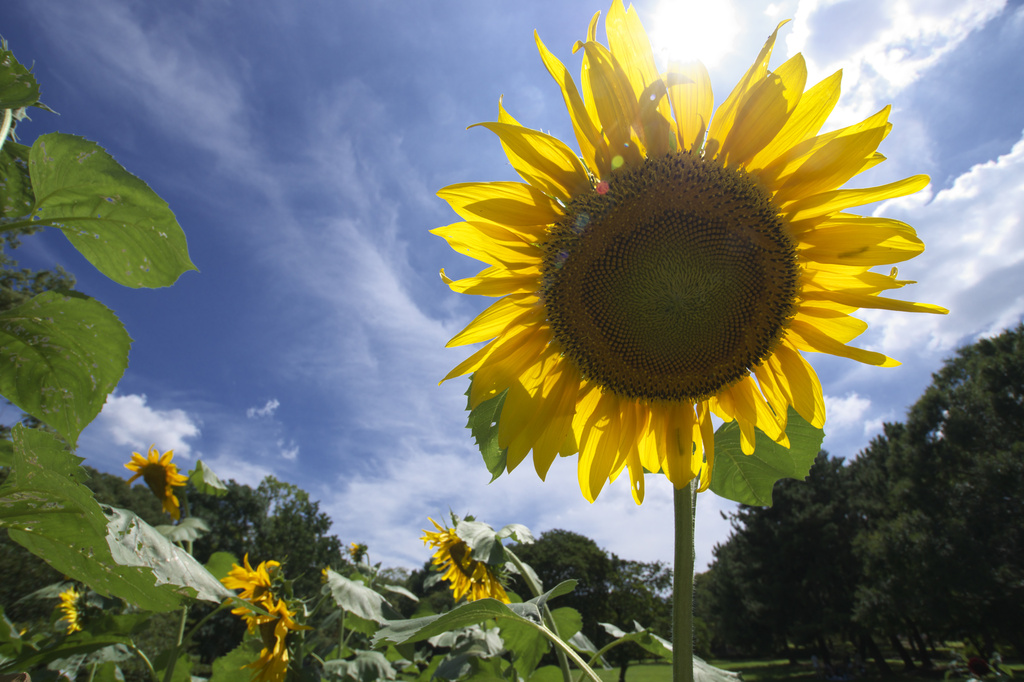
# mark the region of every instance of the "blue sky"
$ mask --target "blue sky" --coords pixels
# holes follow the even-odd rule
[[[61,116],[38,112],[17,130],[24,142],[55,129],[96,140],[169,202],[185,231],[197,268],[166,290],[129,290],[104,279],[56,233],[28,238],[16,255],[35,268],[61,264],[77,276],[79,289],[115,309],[134,340],[128,372],[98,419],[82,434],[79,451],[93,467],[121,474],[132,450],[171,449],[186,470],[200,457],[222,477],[256,485],[267,473],[297,484],[320,500],[341,540],[366,542],[375,561],[415,568],[430,555],[418,539],[430,516],[472,513],[493,525],[522,522],[537,532],[560,527],[583,533],[624,558],[671,560],[671,490],[664,478],[649,481],[644,505],[634,505],[627,485],[617,480],[591,506],[579,493],[573,460],[556,461],[545,483],[527,465],[491,484],[465,425],[465,379],[436,384],[468,351],[443,347],[488,301],[449,292],[437,270],[464,277],[477,267],[427,231],[458,219],[434,192],[455,182],[517,179],[493,134],[466,126],[497,118],[498,97],[521,123],[574,141],[561,96],[535,51],[533,31],[576,73],[580,62],[570,51],[601,4],[435,0],[333,2],[77,0],[5,2],[0,30],[21,62],[33,65],[46,103]],[[704,57],[720,102],[779,21],[786,18],[772,64],[803,51],[813,83],[843,67],[843,95],[827,129],[855,122],[892,102],[894,130],[880,149],[890,160],[851,183],[863,187],[928,172],[933,184],[919,195],[866,209],[911,223],[928,246],[923,256],[901,265],[900,276],[920,283],[902,290],[908,298],[948,306],[948,317],[869,312],[862,315],[872,326],[858,344],[901,359],[901,368],[881,369],[821,356],[811,358],[822,380],[829,410],[825,447],[834,455],[854,457],[886,420],[899,420],[954,348],[1018,323],[1024,313],[1024,8],[1019,0],[788,0],[784,2],[637,2],[658,54]],[[732,506],[708,493],[698,503],[697,568],[729,531],[719,512]]]

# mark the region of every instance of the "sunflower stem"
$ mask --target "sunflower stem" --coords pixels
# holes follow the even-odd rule
[[[543,587],[533,578],[531,573],[524,566],[523,562],[509,548],[504,548],[506,556],[511,560],[533,594],[535,598],[543,595]],[[571,672],[566,655],[561,647],[556,647],[555,651],[564,682],[573,682]],[[555,622],[552,614],[546,603],[541,606],[542,616],[548,628],[558,637],[560,641],[564,641]]]
[[[675,535],[673,583],[673,682],[693,682],[693,576],[695,559],[694,538],[694,525],[697,482],[695,478],[687,487],[674,489],[674,513]]]

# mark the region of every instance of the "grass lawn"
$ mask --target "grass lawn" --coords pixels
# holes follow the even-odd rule
[[[796,665],[790,665],[787,659],[763,660],[710,660],[711,664],[723,669],[741,672],[743,682],[768,682],[778,680],[817,680],[814,670],[808,662],[801,662]],[[902,674],[903,663],[897,659],[886,659],[895,673],[891,676],[883,678],[876,672],[873,663],[869,664],[867,675],[861,679],[883,682],[899,682],[929,680],[942,680],[944,676],[944,662],[936,661],[937,668],[927,673]],[[672,676],[671,664],[661,663],[645,663],[632,665],[627,669],[626,682],[671,682]],[[619,678],[619,668],[605,670],[597,670],[598,674],[604,682],[617,682]],[[1024,677],[1024,662],[1002,666],[1004,670],[1011,670],[1015,678]]]

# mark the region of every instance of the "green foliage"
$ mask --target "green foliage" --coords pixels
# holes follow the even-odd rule
[[[474,409],[467,405],[469,416],[467,425],[476,441],[488,471],[492,474],[492,482],[505,472],[507,449],[499,448],[498,441],[498,424],[502,408],[507,394],[507,390],[496,396],[481,403]],[[467,392],[467,397],[472,389],[472,383]]]
[[[7,49],[7,45],[5,41],[0,46],[0,110],[13,110],[31,106],[37,103],[39,99],[39,86],[29,70],[19,63],[15,58],[12,52]]]
[[[109,393],[113,390],[127,366],[130,339],[116,316],[102,304],[81,294],[46,292],[13,309],[0,313],[0,361],[7,370],[0,374],[0,391],[19,407],[55,429],[70,443],[76,442],[79,432],[98,415]]]
[[[806,477],[818,453],[824,437],[823,430],[815,428],[790,407],[786,432],[790,440],[789,449],[776,443],[758,429],[755,435],[755,451],[750,455],[744,455],[740,443],[740,429],[736,421],[725,423],[715,432],[715,460],[709,489],[724,498],[751,505],[772,505],[772,490],[776,482],[783,478],[802,479]]]

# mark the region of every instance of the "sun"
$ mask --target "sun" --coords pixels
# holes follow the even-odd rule
[[[656,59],[663,63],[669,60],[687,62],[699,60],[709,67],[715,66],[733,49],[738,31],[738,22],[736,12],[731,0],[662,0],[655,8],[650,22],[655,28],[648,33]]]

